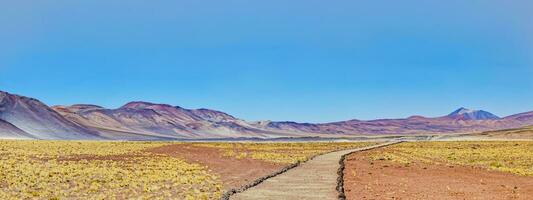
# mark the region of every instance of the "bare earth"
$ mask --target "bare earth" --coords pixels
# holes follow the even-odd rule
[[[525,199],[533,199],[533,177],[524,177],[502,172],[492,171],[475,167],[436,165],[421,163],[412,163],[408,165],[379,160],[372,161],[364,157],[370,152],[358,152],[348,156],[345,163],[346,167],[344,171],[345,189],[347,199]]]
[[[174,144],[170,145],[159,147],[148,150],[148,151],[182,158],[192,163],[197,163],[207,167],[210,172],[219,176],[223,184],[225,190],[240,187],[240,186],[281,169],[284,165],[270,163],[258,160],[249,159],[249,158],[238,159],[230,157],[223,157],[221,152],[218,149],[205,147],[196,147],[190,144]]]
[[[356,149],[339,151],[318,156],[313,159],[306,162],[295,168],[275,177],[266,180],[262,183],[243,192],[235,195],[230,199],[240,199],[244,200],[253,199],[277,200],[312,199],[322,200],[333,199],[338,199],[338,193],[336,189],[339,165],[339,161],[344,154],[378,147],[384,144],[374,146]]]

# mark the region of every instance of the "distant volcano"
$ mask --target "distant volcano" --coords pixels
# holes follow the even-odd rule
[[[454,119],[469,120],[484,120],[499,119],[501,118],[489,112],[481,110],[473,110],[465,108],[462,107],[451,113],[446,117],[449,117]]]

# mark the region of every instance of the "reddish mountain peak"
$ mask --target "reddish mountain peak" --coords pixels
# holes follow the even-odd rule
[[[90,109],[103,109],[103,107],[97,105],[89,104],[75,104],[70,106],[71,107],[77,108]]]
[[[7,99],[19,99],[24,97],[18,95],[7,93],[9,92],[0,91],[0,102],[1,102]],[[30,99],[29,97],[28,99]]]
[[[172,106],[164,104],[157,104],[149,102],[139,101],[132,101],[134,102],[130,102],[121,107],[123,109],[145,109],[153,106],[157,106],[172,107]]]
[[[148,110],[159,113],[174,113],[174,115],[176,115],[191,116],[190,111],[190,110],[179,107],[166,104],[159,104],[147,102],[137,101],[133,102],[131,102],[126,104],[120,108],[115,110],[129,112],[144,112]]]
[[[194,114],[201,117],[205,119],[209,119],[226,120],[235,120],[236,118],[226,113],[220,111],[202,108],[200,109],[191,110]]]
[[[57,111],[68,112],[80,112],[89,111],[106,109],[102,107],[97,105],[87,104],[73,104],[75,105],[67,106],[62,106],[60,105],[52,106],[52,110],[53,109]]]
[[[408,119],[426,119],[426,117],[418,115],[415,115],[408,117]]]
[[[36,99],[32,98],[9,93],[0,91],[0,103],[3,104],[10,104],[12,105],[18,103],[23,103],[35,106],[41,106],[41,104],[44,105],[43,103]]]

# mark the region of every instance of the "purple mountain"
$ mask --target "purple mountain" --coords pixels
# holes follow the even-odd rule
[[[356,136],[432,134],[467,133],[514,128],[533,124],[533,112],[522,113],[502,118],[485,111],[461,108],[446,116],[430,118],[419,116],[415,116],[403,119],[382,119],[365,121],[359,120],[352,120],[328,123],[319,123],[275,122],[269,121],[249,122],[220,111],[205,109],[188,109],[170,105],[138,101],[128,103],[121,107],[114,109],[110,109],[95,105],[85,104],[79,104],[68,106],[56,106],[50,107],[35,99],[7,93],[0,91],[0,138],[21,139],[97,139],[120,140],[160,140],[251,137],[260,138],[293,137],[315,136],[328,137],[343,137]]]

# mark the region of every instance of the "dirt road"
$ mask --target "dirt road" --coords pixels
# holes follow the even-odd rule
[[[337,172],[339,168],[339,161],[343,155],[351,153],[381,147],[392,143],[385,143],[373,146],[355,149],[339,151],[318,156],[311,160],[304,163],[297,167],[275,177],[266,180],[260,184],[245,191],[234,195],[229,199],[242,200],[254,199],[277,200],[310,199],[324,200],[331,199],[338,199],[338,193],[336,189],[338,176]]]

